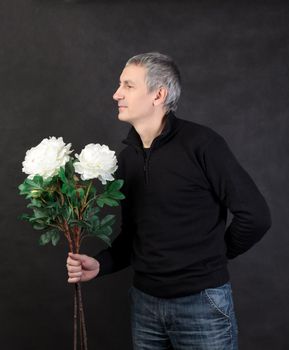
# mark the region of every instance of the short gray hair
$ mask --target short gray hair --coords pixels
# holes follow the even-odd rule
[[[127,61],[126,66],[133,64],[143,66],[147,69],[146,78],[146,82],[149,93],[163,86],[168,91],[164,105],[166,112],[173,111],[177,110],[177,103],[179,99],[181,92],[181,79],[179,70],[177,66],[174,62],[169,56],[155,52],[151,52],[147,53],[139,54],[132,57]]]

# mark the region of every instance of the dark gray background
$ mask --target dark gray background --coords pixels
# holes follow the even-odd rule
[[[128,131],[129,125],[119,122],[112,95],[118,84],[119,75],[127,59],[136,53],[158,51],[171,55],[179,66],[183,79],[183,91],[177,116],[209,126],[224,136],[240,162],[250,174],[267,200],[272,212],[273,226],[261,242],[250,251],[230,262],[229,266],[239,327],[241,350],[284,350],[289,348],[288,266],[289,262],[288,207],[289,190],[288,153],[289,96],[288,92],[288,51],[289,9],[288,2],[268,1],[92,1],[72,2],[41,0],[1,0],[0,5],[0,109],[1,201],[0,208],[1,232],[0,345],[7,350],[72,349],[72,288],[67,282],[65,265],[67,246],[65,240],[57,247],[39,247],[37,243],[39,234],[27,224],[17,220],[17,216],[25,211],[26,201],[18,195],[17,187],[25,178],[21,166],[26,150],[39,143],[46,136],[62,136],[77,151],[90,142],[107,144],[118,153],[123,147],[121,141]],[[132,271],[128,269],[83,285],[90,349],[109,350],[131,349],[127,290],[131,283]],[[83,247],[83,252],[93,254],[105,246],[95,239],[89,239]],[[117,235],[120,220],[114,229]]]

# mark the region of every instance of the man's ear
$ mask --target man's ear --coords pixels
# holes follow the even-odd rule
[[[164,103],[167,96],[167,90],[166,88],[161,86],[161,87],[156,90],[155,97],[153,101],[153,104],[156,106]]]

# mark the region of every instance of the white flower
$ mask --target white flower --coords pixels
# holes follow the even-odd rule
[[[86,180],[90,179],[97,178],[103,183],[101,184],[106,184],[107,179],[109,181],[115,180],[112,175],[118,167],[115,152],[110,150],[107,145],[93,144],[89,144],[81,151],[80,155],[76,154],[75,156],[79,161],[74,163],[74,167],[76,172],[81,175],[81,180]]]
[[[25,160],[22,164],[23,166],[22,171],[27,174],[29,174],[28,178],[31,179],[36,175],[39,175],[46,179],[53,176],[57,174],[60,168],[65,166],[65,164],[70,160],[69,154],[73,151],[70,150],[71,144],[65,145],[62,137],[57,138],[51,137],[48,139],[46,138],[42,140],[40,144],[32,148],[26,152]]]

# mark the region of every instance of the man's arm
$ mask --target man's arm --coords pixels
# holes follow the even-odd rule
[[[263,196],[260,192],[252,179],[248,174],[241,166],[229,148],[224,139],[217,134],[215,138],[206,145],[203,156],[206,173],[215,193],[220,200],[233,214],[233,218],[225,233],[225,239],[227,246],[227,258],[232,259],[250,249],[255,243],[259,241],[271,226],[271,217],[269,208]]]
[[[94,257],[100,264],[100,270],[97,276],[100,276],[111,273],[116,272],[127,267],[131,264],[130,260],[132,249],[132,226],[129,220],[129,215],[127,212],[127,202],[126,204],[127,199],[123,200],[121,204],[122,208],[122,218],[121,231],[120,233],[113,242],[111,247],[103,250]]]
[[[132,249],[133,229],[133,222],[130,217],[129,202],[129,195],[128,190],[129,184],[124,181],[124,184],[120,191],[125,195],[125,199],[121,200],[121,229],[119,234],[113,242],[111,247],[103,250],[93,257],[99,262],[100,266],[100,270],[97,276],[100,276],[111,273],[116,272],[129,266]],[[118,168],[114,178],[118,179],[125,179],[124,151],[121,151],[118,157]]]

